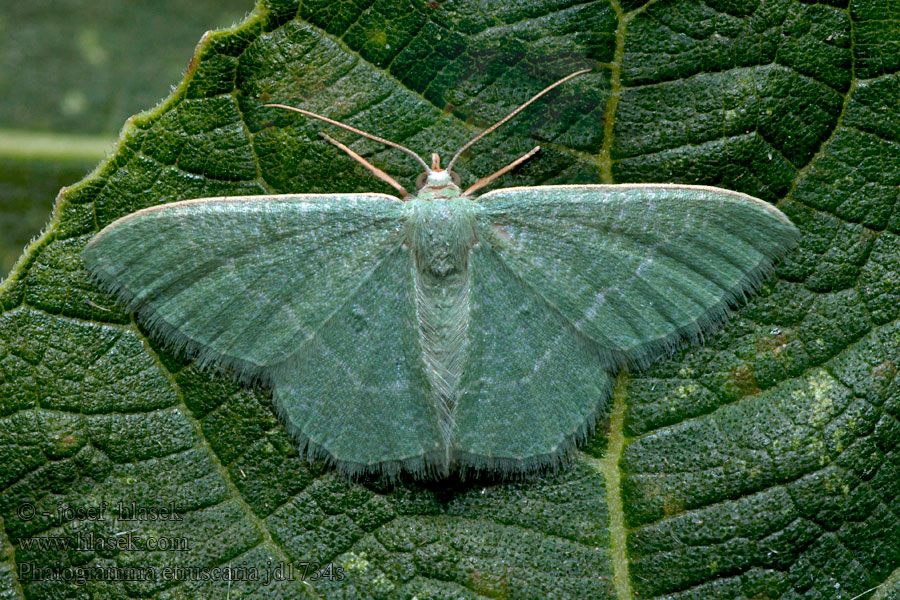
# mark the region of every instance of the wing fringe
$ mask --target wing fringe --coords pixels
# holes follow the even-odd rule
[[[311,464],[335,469],[356,482],[383,482],[393,486],[408,478],[418,482],[432,482],[449,478],[462,483],[488,480],[492,483],[529,480],[558,471],[569,466],[575,458],[575,449],[593,436],[601,419],[606,416],[616,379],[610,375],[608,384],[598,399],[593,412],[573,431],[562,440],[554,452],[525,458],[488,457],[466,452],[454,451],[449,465],[442,451],[426,453],[422,455],[405,459],[365,463],[337,459],[326,449],[312,440],[291,422],[278,397],[277,383],[273,398],[273,404],[277,415],[299,447],[301,455]]]
[[[775,242],[770,248],[758,249],[763,255],[763,259],[747,273],[734,289],[728,291],[718,303],[710,307],[699,319],[677,329],[667,336],[646,343],[636,352],[618,352],[600,348],[601,360],[607,361],[612,371],[623,369],[644,370],[661,357],[670,355],[682,347],[703,343],[706,338],[717,330],[733,316],[737,309],[746,304],[749,298],[753,296],[772,275],[779,261],[792,249],[799,239],[801,233],[793,228],[786,228],[775,237]]]
[[[148,330],[152,338],[159,341],[162,347],[176,355],[186,357],[193,360],[195,365],[201,370],[228,373],[240,383],[250,386],[271,384],[271,375],[267,368],[242,359],[217,352],[193,340],[168,323],[147,303],[137,299],[136,294],[117,281],[115,276],[107,272],[98,264],[87,261],[89,278],[99,289],[115,298],[124,308],[125,312],[134,314],[136,321]]]

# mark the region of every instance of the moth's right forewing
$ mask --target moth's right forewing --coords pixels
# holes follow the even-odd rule
[[[785,215],[765,202],[736,192],[704,186],[635,184],[631,185],[578,185],[499,189],[479,197],[479,233],[530,291],[565,318],[566,322],[597,344],[601,357],[611,369],[628,364],[643,365],[683,339],[694,339],[720,323],[729,308],[757,288],[773,267],[773,262],[794,244],[800,234]]]

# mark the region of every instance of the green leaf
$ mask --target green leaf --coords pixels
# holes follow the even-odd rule
[[[469,1],[348,3],[268,1],[240,26],[204,37],[184,81],[164,104],[130,121],[111,160],[59,197],[51,224],[0,286],[0,594],[12,598],[63,597],[76,592],[76,583],[21,575],[22,567],[275,567],[279,562],[333,564],[345,577],[269,583],[214,576],[203,581],[88,581],[82,589],[93,597],[566,598],[891,598],[900,593],[900,320],[900,210],[900,54],[897,0],[810,4],[795,2],[547,2],[486,7]],[[100,227],[139,208],[199,196],[294,192],[391,191],[317,137],[320,125],[292,114],[264,120],[260,103],[274,101],[304,106],[412,147],[445,155],[533,92],[587,61],[597,66],[592,74],[548,96],[461,159],[458,169],[466,184],[541,143],[542,155],[503,180],[501,186],[588,182],[681,182],[724,186],[777,203],[804,235],[760,294],[705,343],[618,379],[607,427],[593,437],[570,468],[535,480],[500,485],[484,480],[438,485],[358,485],[303,461],[272,409],[271,394],[202,371],[163,350],[84,275],[79,252]],[[130,535],[162,537],[190,545],[185,551],[37,550],[34,536]],[[114,521],[112,509],[100,520],[64,521],[55,510],[119,503],[146,507],[172,504],[183,521]],[[348,135],[340,138],[406,184],[418,174],[413,161],[402,155]]]

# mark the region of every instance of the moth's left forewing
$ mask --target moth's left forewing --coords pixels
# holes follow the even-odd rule
[[[265,378],[276,364],[285,361],[354,290],[402,240],[405,212],[399,199],[382,194],[299,194],[192,199],[148,208],[116,220],[95,236],[82,253],[87,268],[98,282],[117,297],[144,325],[177,350],[183,349],[204,363],[229,367],[249,378]]]
[[[747,195],[713,187],[666,184],[637,184],[629,185],[574,185],[504,188],[477,197],[479,237],[539,297],[584,336],[597,343],[602,357],[613,366],[643,364],[681,339],[699,336],[720,322],[730,307],[754,290],[771,271],[775,260],[793,245],[800,234],[787,217],[772,205]]]

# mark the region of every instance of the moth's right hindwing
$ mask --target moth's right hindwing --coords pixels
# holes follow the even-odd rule
[[[460,397],[454,414],[456,458],[466,469],[511,475],[562,463],[574,445],[589,434],[604,410],[612,388],[612,377],[603,367],[592,344],[567,323],[564,317],[514,273],[490,244],[484,241],[473,249],[469,263],[470,294],[469,361],[464,371]]]

